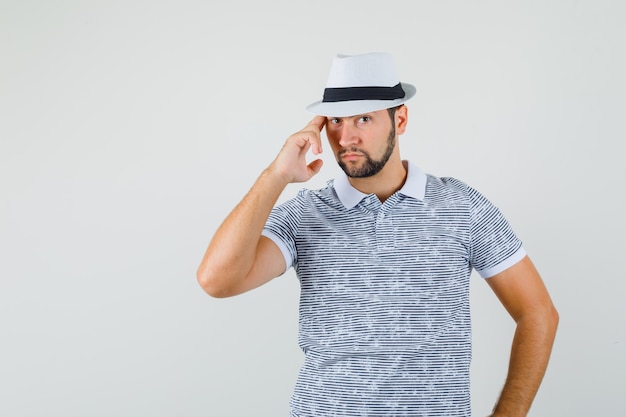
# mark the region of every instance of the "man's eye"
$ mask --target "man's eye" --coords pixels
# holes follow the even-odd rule
[[[330,121],[333,124],[337,124],[341,121],[337,118],[331,118]]]
[[[367,122],[371,120],[372,119],[368,116],[363,116],[359,119],[361,123],[362,122]]]

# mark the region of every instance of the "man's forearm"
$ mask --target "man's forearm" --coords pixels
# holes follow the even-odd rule
[[[552,309],[542,314],[520,319],[517,324],[512,346],[509,368],[507,379],[500,397],[494,409],[492,417],[521,417],[526,416],[538,390],[546,370],[555,337],[558,320],[557,311]]]
[[[320,171],[323,161],[319,158],[307,163],[307,154],[311,149],[314,154],[320,154],[322,150],[320,133],[326,122],[326,117],[316,116],[301,130],[291,135],[286,141],[277,156],[267,169],[263,172],[243,199],[227,217],[216,232],[208,247],[197,271],[197,279],[206,292],[218,298],[237,294],[259,286],[283,272],[280,265],[283,259],[279,249],[268,239],[261,239],[262,230],[273,208],[282,192],[289,183],[305,182]]]
[[[235,285],[238,281],[243,279],[250,270],[254,261],[256,250],[263,227],[274,205],[287,184],[283,178],[270,167],[263,172],[249,191],[242,200],[226,218],[216,232],[207,249],[197,272],[198,279],[207,292],[219,293],[221,288]]]

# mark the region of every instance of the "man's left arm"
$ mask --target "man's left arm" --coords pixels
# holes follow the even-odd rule
[[[485,279],[516,323],[516,329],[513,340],[507,378],[499,399],[495,406],[492,417],[518,417],[526,416],[539,388],[547,367],[556,333],[559,318],[558,313],[540,276],[530,259],[527,256],[516,264],[492,277]]]

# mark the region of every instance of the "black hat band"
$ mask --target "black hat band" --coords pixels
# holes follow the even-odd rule
[[[393,100],[402,98],[406,95],[400,83],[392,87],[356,87],[334,88],[325,88],[322,102],[336,102],[362,100]]]

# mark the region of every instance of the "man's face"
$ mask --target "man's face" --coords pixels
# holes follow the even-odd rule
[[[335,154],[338,163],[348,177],[357,178],[371,177],[381,171],[394,151],[396,144],[396,129],[386,109],[360,115],[345,117],[328,117],[326,129],[329,142]]]

